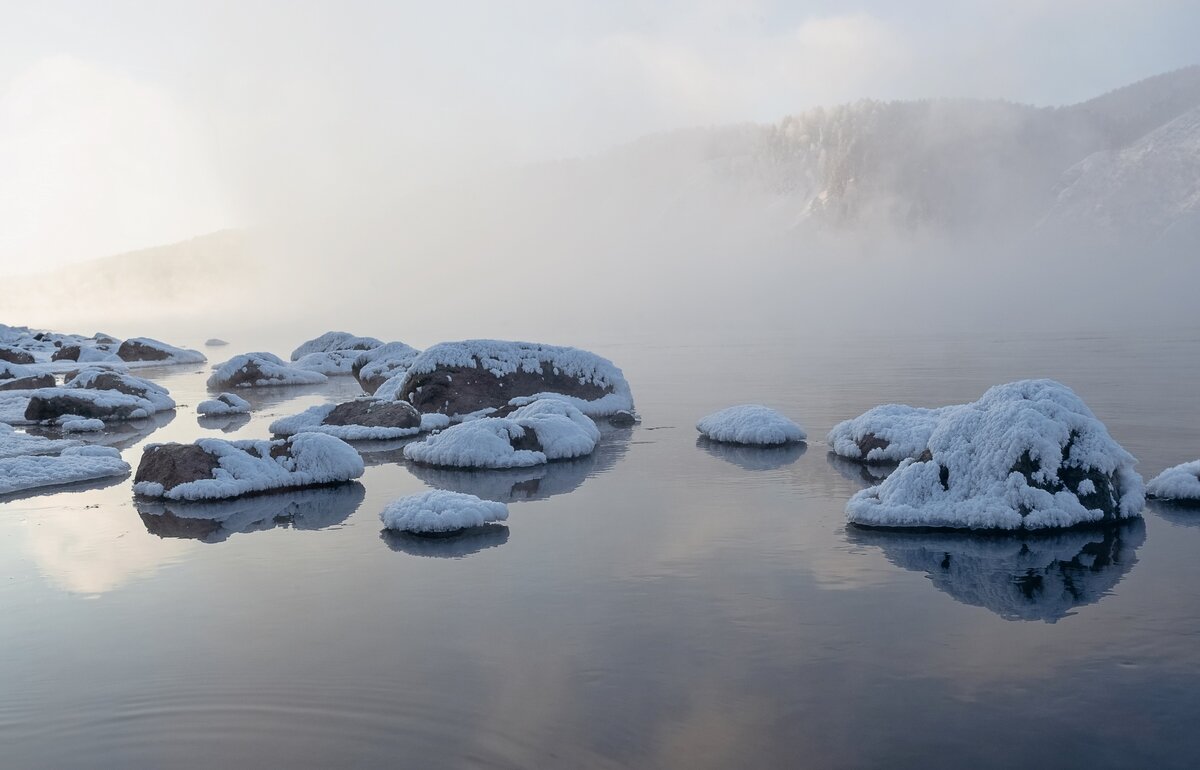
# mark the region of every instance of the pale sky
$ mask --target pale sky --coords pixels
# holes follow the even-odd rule
[[[1042,0],[894,2],[614,1],[446,2],[24,2],[0,0],[0,273],[44,267],[178,240],[228,226],[253,225],[270,207],[290,205],[289,195],[307,186],[342,192],[412,187],[521,162],[592,153],[650,132],[727,122],[770,121],[813,106],[870,98],[976,96],[1046,104],[1067,103],[1200,60],[1200,3],[1145,0]]]

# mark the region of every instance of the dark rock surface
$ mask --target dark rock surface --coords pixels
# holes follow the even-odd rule
[[[33,376],[0,380],[0,391],[11,390],[32,390],[55,387],[56,382],[54,376],[50,374],[42,374]]]
[[[482,367],[442,367],[430,372],[409,377],[399,395],[400,399],[410,402],[422,413],[441,413],[451,415],[462,415],[488,408],[496,409],[505,406],[512,398],[549,392],[572,396],[589,401],[600,399],[611,391],[593,383],[581,383],[579,379],[562,373],[557,373],[549,362],[543,364],[540,372],[517,371],[497,376]]]
[[[213,477],[213,472],[219,465],[218,458],[195,444],[168,443],[149,447],[144,451],[134,479],[134,484],[145,481],[160,483],[166,491],[184,483]]]
[[[131,419],[131,415],[142,408],[134,404],[102,405],[83,397],[78,397],[59,391],[35,394],[30,400],[25,413],[25,420],[38,421],[54,420],[65,415],[74,415],[86,418],[93,418],[105,421]]]
[[[23,365],[33,364],[35,360],[31,354],[21,349],[3,345],[0,345],[0,361]]]
[[[123,361],[129,362],[140,361],[160,361],[169,359],[172,355],[167,351],[136,340],[123,341],[117,351],[117,356]]]
[[[354,425],[369,427],[384,427],[411,428],[420,427],[421,416],[413,406],[405,402],[368,399],[358,399],[337,405],[332,412],[322,420],[322,424],[339,426]]]

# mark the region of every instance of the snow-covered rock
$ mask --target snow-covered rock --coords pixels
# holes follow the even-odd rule
[[[284,362],[278,357],[268,352],[254,352],[237,356],[216,366],[207,383],[210,389],[283,386],[320,384],[327,382],[327,377],[320,373],[296,368]]]
[[[1040,620],[1051,624],[1072,614],[1078,607],[1099,602],[1137,563],[1136,550],[1145,542],[1145,523],[1136,519],[1099,527],[1031,533],[901,532],[852,528],[847,535],[852,544],[879,547],[888,560],[903,569],[925,573],[934,587],[961,603],[984,608],[1007,620]]]
[[[446,427],[450,421],[443,415],[422,415],[408,402],[362,398],[338,404],[325,404],[312,407],[298,414],[278,419],[269,425],[271,433],[284,436],[305,432],[316,432],[328,434],[349,441],[397,439],[415,435],[423,431]]]
[[[714,441],[750,445],[775,445],[805,441],[808,435],[800,426],[777,411],[764,406],[748,404],[730,407],[704,417],[696,425],[697,430],[706,437]]]
[[[0,390],[35,390],[41,388],[54,387],[56,383],[54,376],[47,373],[38,373],[33,369],[26,366],[5,361],[0,361]]]
[[[845,458],[872,463],[897,463],[907,458],[918,458],[926,451],[930,437],[941,418],[959,407],[953,406],[931,409],[895,404],[888,404],[872,408],[858,417],[839,423],[828,433],[827,442],[835,453]]]
[[[360,353],[354,360],[352,366],[352,373],[366,394],[375,394],[384,383],[396,377],[403,377],[421,351],[401,342],[390,342],[377,348]],[[395,390],[390,397],[395,398]],[[399,379],[396,384],[401,384]]]
[[[221,415],[246,414],[251,411],[251,403],[233,393],[222,393],[214,399],[206,400],[197,405],[196,412],[201,415]]]
[[[283,491],[228,500],[192,502],[144,498],[135,498],[134,504],[148,532],[162,538],[195,539],[208,544],[227,540],[232,534],[265,531],[286,526],[298,530],[318,530],[341,524],[362,504],[366,489],[359,483],[351,482],[329,487]]]
[[[438,412],[454,417],[478,414],[511,404],[520,405],[551,395],[566,399],[586,415],[598,417],[633,408],[631,391],[621,371],[607,359],[580,349],[532,343],[491,340],[469,340],[436,344],[415,357],[398,389],[398,397],[411,403],[423,412]]]
[[[41,455],[28,455],[0,459],[0,495],[6,495],[30,489],[68,484],[127,474],[131,467],[121,459],[118,450],[107,447],[87,446],[73,446],[64,449],[59,456]]]
[[[1134,469],[1136,460],[1109,436],[1108,431],[1073,391],[1053,380],[1026,380],[990,388],[979,401],[944,413],[929,437],[927,454],[905,461],[880,484],[853,495],[846,508],[851,523],[870,526],[1017,530],[1056,528],[1139,516],[1144,504],[1143,481]]]
[[[1146,484],[1146,491],[1149,497],[1159,499],[1196,502],[1200,502],[1200,459],[1166,469]]]
[[[595,449],[601,435],[594,422],[567,401],[547,397],[518,408],[507,417],[486,417],[457,424],[420,442],[404,447],[404,457],[416,462],[440,466],[484,468],[509,468],[534,466],[553,460],[574,458],[589,454]]]
[[[470,495],[442,490],[432,490],[422,494],[401,498],[387,505],[379,516],[386,529],[428,535],[442,535],[504,521],[508,518],[507,506],[502,503],[486,500]]]
[[[307,354],[292,363],[293,367],[308,371],[318,372],[327,376],[347,376],[352,375],[352,367],[354,362],[359,354],[357,350],[341,351],[317,352]]]
[[[57,454],[70,447],[79,445],[77,441],[52,439],[20,432],[9,425],[4,423],[0,423],[0,458],[5,458],[29,455]]]
[[[0,344],[0,364],[5,363],[20,365],[34,364],[35,360],[32,354],[22,349],[7,345]]]
[[[70,416],[59,418],[59,424],[63,433],[77,433],[96,432],[103,431],[105,426],[104,421],[93,418],[85,418]]]
[[[330,331],[318,337],[303,343],[291,353],[290,359],[295,362],[312,353],[326,353],[336,351],[362,351],[380,347],[384,344],[381,340],[370,337],[359,337],[346,332]]]
[[[364,470],[363,460],[351,446],[336,438],[322,434],[307,433],[276,441],[226,441],[218,439],[200,439],[192,444],[152,444],[146,446],[134,480],[134,492],[139,495],[177,500],[223,499],[261,492],[344,482],[360,477]]]
[[[205,345],[208,347],[216,347],[225,346],[229,344],[228,342],[222,339],[218,338],[211,338],[205,341]]]
[[[31,394],[24,414],[24,420],[28,422],[54,422],[66,417],[115,421],[142,419],[156,413],[174,409],[176,404],[165,389],[153,382],[126,374],[98,368],[86,368],[68,377],[63,387],[39,389]]]
[[[156,365],[180,365],[205,363],[208,359],[198,351],[176,347],[154,339],[141,337],[127,339],[122,342],[116,352],[117,358],[128,363],[148,363]]]

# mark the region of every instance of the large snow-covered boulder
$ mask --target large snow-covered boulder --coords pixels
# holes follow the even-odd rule
[[[1136,460],[1111,437],[1105,427],[1072,390],[1053,380],[1025,380],[991,388],[980,400],[944,414],[930,436],[927,449],[920,458],[905,460],[884,482],[853,495],[846,508],[851,523],[870,526],[1017,530],[1065,527],[1139,516],[1144,504],[1143,481],[1134,468]]]
[[[505,417],[486,417],[457,424],[420,442],[404,448],[404,457],[415,462],[439,466],[482,468],[509,468],[534,466],[553,460],[574,458],[590,454],[595,448],[601,434],[593,421],[571,403],[557,398],[544,398],[518,408]]]
[[[33,364],[35,360],[32,354],[24,350],[14,347],[6,345],[0,345],[0,362],[6,362],[14,364],[23,365]]]
[[[121,360],[128,363],[152,363],[160,365],[204,364],[208,359],[198,351],[176,347],[151,338],[139,337],[128,339],[122,342],[116,351],[116,356]]]
[[[387,505],[379,516],[386,529],[424,535],[446,535],[507,520],[508,516],[507,506],[503,503],[481,499],[471,495],[441,490],[432,490],[421,494],[402,498]]]
[[[955,532],[905,532],[852,528],[847,535],[852,544],[879,547],[888,560],[903,569],[925,573],[934,587],[963,604],[982,607],[1007,620],[1055,622],[1074,613],[1076,608],[1101,601],[1137,562],[1136,551],[1145,541],[1145,524],[1139,518],[1109,525],[1068,530],[991,534]]]
[[[352,447],[337,438],[321,434],[307,433],[276,441],[226,441],[218,439],[200,439],[192,444],[152,444],[146,446],[134,480],[134,492],[139,495],[176,500],[222,499],[281,489],[308,487],[343,482],[360,477],[365,469],[362,459]]]
[[[301,344],[291,353],[290,358],[293,362],[299,361],[306,356],[315,353],[327,353],[335,351],[362,351],[377,348],[384,344],[381,340],[370,337],[361,337],[345,332],[331,331]]]
[[[230,388],[263,387],[321,384],[327,382],[327,377],[319,372],[298,369],[284,362],[277,356],[268,352],[254,352],[237,356],[216,366],[214,371],[207,381],[208,387],[212,389]]]
[[[62,450],[60,455],[34,455],[0,458],[0,495],[7,495],[26,490],[88,481],[127,474],[130,469],[129,464],[123,461],[118,450],[109,447],[89,446],[72,446]]]
[[[872,408],[858,417],[839,423],[828,433],[827,442],[836,454],[849,459],[872,463],[897,463],[907,458],[917,458],[927,450],[930,437],[941,419],[959,407],[953,406],[931,409],[895,404],[888,404]]]
[[[1157,499],[1180,501],[1200,503],[1200,459],[1166,469],[1147,483],[1146,490],[1149,497]]]
[[[0,391],[21,390],[33,390],[55,386],[56,381],[53,375],[45,373],[39,373],[23,365],[0,361]]]
[[[196,411],[200,415],[218,416],[248,414],[252,408],[249,402],[233,393],[222,393],[215,398],[203,401],[197,405]]]
[[[352,373],[366,394],[374,394],[387,381],[405,374],[421,351],[401,342],[390,342],[377,348],[359,353],[352,363]],[[401,384],[399,379],[396,384]]]
[[[633,408],[631,392],[622,372],[612,362],[593,353],[573,348],[532,343],[489,340],[468,340],[438,344],[426,350],[415,358],[398,389],[398,397],[411,403],[421,412],[439,412],[453,417],[477,414],[513,403],[520,405],[547,395],[563,396],[584,413],[592,417],[600,417]]]
[[[269,429],[273,434],[286,436],[304,432],[320,432],[350,441],[395,439],[415,435],[423,431],[446,427],[450,421],[443,415],[422,415],[410,404],[401,401],[362,398],[347,402],[318,405],[298,414],[278,419],[271,424]]]
[[[727,408],[702,418],[696,425],[698,431],[710,440],[735,444],[756,445],[777,445],[805,441],[808,435],[800,426],[777,411],[761,405],[740,405]]]
[[[104,369],[88,368],[68,375],[63,387],[43,388],[32,393],[24,414],[25,420],[32,422],[51,422],[69,416],[110,421],[141,419],[156,413],[174,409],[176,404],[164,388],[148,380]]]

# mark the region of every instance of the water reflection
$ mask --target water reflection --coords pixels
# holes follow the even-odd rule
[[[411,463],[407,466],[411,474],[429,486],[474,495],[484,499],[507,503],[545,499],[574,491],[588,478],[610,471],[626,453],[633,429],[623,428],[602,429],[602,438],[597,448],[591,455],[570,460],[557,461],[527,468],[501,469],[463,469],[432,467]]]
[[[301,530],[319,530],[342,523],[362,504],[366,489],[356,481],[348,484],[289,492],[281,492],[213,502],[183,502],[152,500],[136,498],[134,504],[148,532],[162,538],[196,539],[208,543],[221,542],[233,534],[269,530],[278,527],[289,527]]]
[[[827,452],[827,460],[830,466],[846,479],[866,487],[878,485],[899,465],[895,464],[869,464],[844,458],[833,452]]]
[[[250,422],[252,417],[248,414],[240,414],[214,415],[198,415],[198,423],[200,427],[211,430],[218,430],[225,433],[231,433],[239,430]]]
[[[878,547],[891,563],[908,570],[925,572],[937,588],[961,603],[985,608],[1008,620],[1041,620],[1051,624],[1072,614],[1075,607],[1093,604],[1109,593],[1137,562],[1135,551],[1145,543],[1145,524],[1140,518],[1117,525],[1043,533],[981,535],[963,532],[908,532],[847,527],[849,542]]]
[[[1200,502],[1157,500],[1147,500],[1147,508],[1154,513],[1172,524],[1189,527],[1200,527]]]
[[[0,503],[12,502],[67,493],[77,493],[101,490],[121,484],[131,477],[132,473],[75,482],[51,485],[16,491],[6,494],[0,494]]]
[[[774,446],[752,446],[719,442],[701,436],[696,439],[696,446],[713,456],[749,471],[762,471],[778,469],[790,465],[800,458],[807,450],[807,443],[796,443]]]
[[[490,524],[461,531],[450,536],[430,536],[384,530],[380,534],[381,539],[394,551],[416,556],[439,558],[461,558],[505,544],[509,537],[509,530],[507,526],[496,524]]]
[[[52,438],[68,438],[83,441],[89,444],[107,446],[122,450],[132,447],[175,419],[176,410],[155,413],[149,417],[141,420],[123,421],[106,423],[103,431],[88,433],[73,433],[65,434],[57,427],[30,426],[26,428],[27,432]]]

